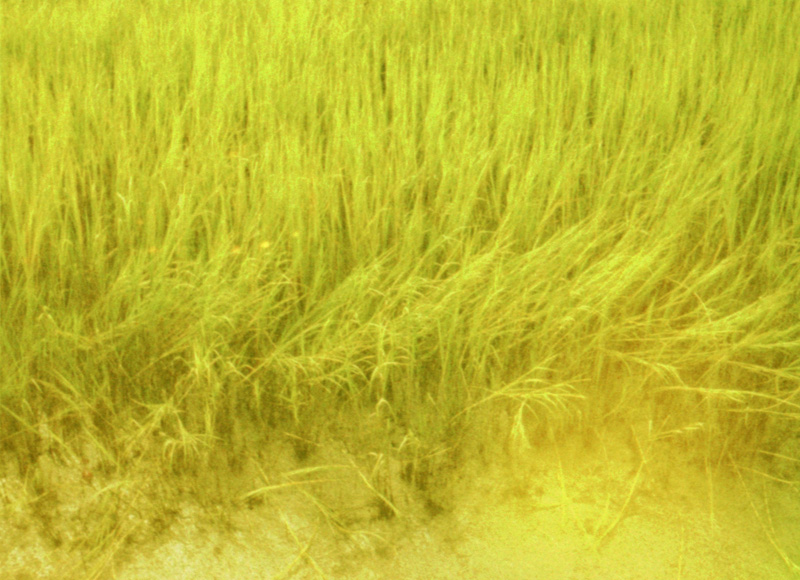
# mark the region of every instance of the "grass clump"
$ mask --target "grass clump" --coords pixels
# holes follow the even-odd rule
[[[422,441],[418,457],[442,457],[477,410],[502,408],[513,417],[513,434],[531,443],[546,433],[646,415],[666,433],[701,433],[706,458],[740,461],[760,450],[774,454],[767,432],[797,432],[800,383],[800,129],[798,12],[791,3],[725,2],[459,2],[306,2],[289,11],[281,1],[97,2],[87,9],[79,2],[2,2],[2,184],[0,188],[0,409],[3,445],[14,450],[24,474],[46,447],[71,448],[88,441],[112,471],[153,447],[169,466],[192,465],[222,442],[245,454],[248,426],[288,435],[303,458],[326,433],[363,440],[375,415],[383,418],[382,437]]]

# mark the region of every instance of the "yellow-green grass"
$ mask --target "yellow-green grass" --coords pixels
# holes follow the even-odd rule
[[[217,445],[242,446],[245,427],[290,436],[301,456],[325,433],[387,447],[395,434],[413,435],[425,455],[452,453],[478,413],[506,413],[515,439],[534,445],[536,438],[611,421],[651,420],[655,437],[686,437],[707,460],[743,461],[757,451],[777,452],[763,441],[768,429],[797,429],[800,410],[800,15],[795,2],[725,1],[362,1],[23,1],[2,0],[2,183],[0,191],[0,387],[3,446],[15,450],[23,475],[45,447],[96,446],[109,468],[120,468],[150,441],[171,465],[189,464]],[[373,415],[382,417],[386,441],[365,437]]]

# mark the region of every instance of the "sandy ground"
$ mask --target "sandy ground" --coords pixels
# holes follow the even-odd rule
[[[641,446],[635,432],[609,432],[529,449],[474,445],[458,464],[425,478],[402,461],[402,453],[356,455],[334,441],[319,446],[301,463],[288,443],[267,443],[231,468],[230,456],[181,475],[161,471],[144,458],[122,480],[103,472],[87,452],[83,458],[46,453],[25,482],[10,455],[4,457],[0,493],[0,578],[14,580],[53,579],[137,580],[179,578],[186,580],[259,579],[482,579],[491,580],[674,579],[779,580],[799,577],[800,524],[800,475],[792,463],[771,465],[771,471],[794,483],[783,483],[743,470],[710,469],[686,450],[670,444]]]

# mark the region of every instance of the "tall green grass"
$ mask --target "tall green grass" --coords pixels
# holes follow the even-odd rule
[[[529,442],[548,433],[645,416],[667,434],[700,424],[706,453],[730,458],[755,451],[769,423],[797,429],[800,410],[800,178],[800,10],[791,2],[490,1],[286,2],[267,0],[3,2],[2,35],[2,188],[0,192],[0,390],[3,444],[16,450],[23,472],[43,449],[43,429],[59,447],[91,441],[111,466],[121,466],[143,446],[162,445],[165,457],[190,461],[220,443],[246,446],[243,432],[287,433],[303,456],[319,437],[371,437],[369,415],[382,414],[393,432],[414,433],[429,451],[454,448],[476,412],[507,413],[517,434]]]

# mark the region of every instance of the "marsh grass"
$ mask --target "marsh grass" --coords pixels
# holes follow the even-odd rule
[[[289,435],[302,459],[324,435],[358,439],[377,414],[384,421],[374,453],[384,453],[405,436],[419,442],[418,457],[444,457],[459,445],[459,432],[479,413],[503,409],[514,419],[510,435],[529,445],[548,432],[646,416],[673,438],[690,437],[708,462],[741,461],[759,452],[778,453],[765,443],[770,424],[796,434],[800,417],[800,39],[800,13],[792,2],[611,2],[301,2],[290,11],[283,2],[36,2],[2,1],[2,188],[0,192],[0,390],[3,446],[14,450],[23,474],[47,448],[96,447],[105,470],[120,470],[148,449],[178,471],[197,463],[221,442],[245,454],[247,429]]]

